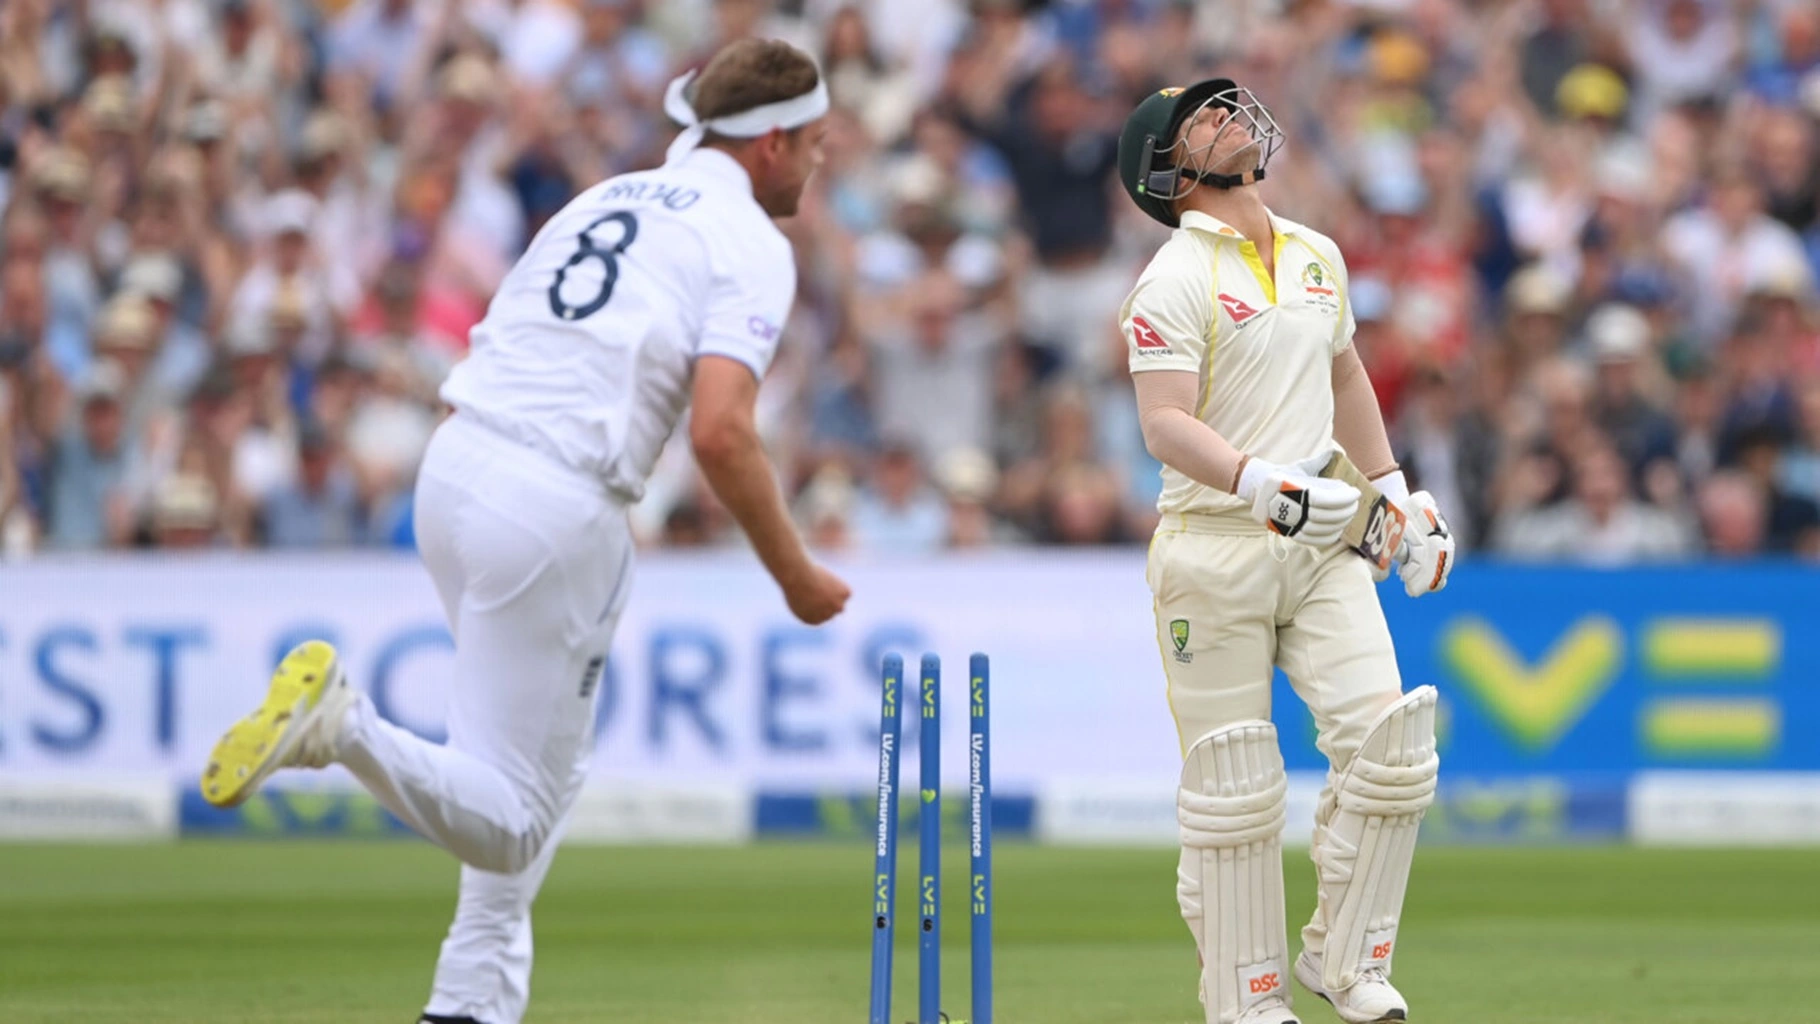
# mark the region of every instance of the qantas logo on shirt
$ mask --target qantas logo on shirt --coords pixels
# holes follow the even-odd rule
[[[1242,300],[1226,293],[1218,293],[1217,299],[1235,324],[1241,324],[1258,314],[1258,310],[1252,307]]]
[[[1131,327],[1136,349],[1141,353],[1162,354],[1172,351],[1168,344],[1147,320],[1140,316],[1132,316]]]

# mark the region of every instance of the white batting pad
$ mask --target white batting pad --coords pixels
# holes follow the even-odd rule
[[[1323,988],[1330,993],[1348,989],[1366,968],[1380,968],[1388,975],[1420,822],[1433,799],[1439,763],[1435,747],[1436,690],[1425,685],[1400,698],[1376,719],[1358,753],[1334,785],[1335,808],[1325,829],[1318,829],[1313,852],[1319,871],[1326,937],[1322,966]]]
[[[1178,896],[1183,916],[1195,938],[1202,960],[1202,996],[1208,1024],[1231,1024],[1254,1005],[1273,995],[1289,1002],[1281,840],[1286,814],[1286,777],[1274,725],[1254,719],[1218,729],[1196,742],[1186,755],[1178,795],[1178,816],[1183,853],[1178,878]]]

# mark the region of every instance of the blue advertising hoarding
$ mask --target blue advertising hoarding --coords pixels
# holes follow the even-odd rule
[[[1051,552],[843,564],[856,596],[848,614],[821,631],[795,626],[760,570],[739,555],[647,557],[611,654],[592,786],[627,793],[670,784],[732,786],[747,794],[754,831],[842,833],[876,773],[876,661],[886,651],[936,651],[957,664],[975,649],[993,655],[996,789],[1040,835],[1121,834],[1156,808],[1150,839],[1167,835],[1179,753],[1166,702],[1139,552]],[[1697,770],[1730,778],[1820,778],[1820,641],[1807,623],[1820,601],[1820,571],[1796,564],[1699,565],[1607,571],[1466,563],[1444,593],[1411,601],[1393,580],[1381,589],[1406,687],[1431,682],[1442,691],[1442,792],[1427,829],[1434,838],[1502,840],[1618,836],[1629,827],[1636,779]],[[0,567],[0,781],[158,777],[186,789],[215,734],[246,709],[278,651],[303,634],[335,636],[355,678],[395,721],[436,738],[452,650],[427,578],[409,557],[48,560]],[[211,816],[193,799],[179,808],[192,830],[395,832],[377,808],[307,794],[247,816]],[[1317,789],[1324,762],[1313,746],[1313,722],[1279,674],[1275,712],[1292,774]],[[963,749],[965,717],[953,715],[944,747]],[[915,721],[909,724],[906,771],[915,770]],[[945,785],[961,787],[960,760],[944,768]]]

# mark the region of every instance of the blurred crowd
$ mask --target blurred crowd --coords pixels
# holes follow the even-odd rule
[[[435,392],[506,269],[546,217],[595,180],[658,162],[674,129],[659,112],[664,84],[734,37],[787,38],[820,58],[834,98],[825,164],[788,231],[800,264],[798,304],[761,400],[761,421],[802,525],[821,549],[918,553],[945,547],[1142,543],[1153,525],[1159,470],[1143,448],[1115,318],[1123,294],[1166,234],[1125,202],[1112,175],[1120,120],[1149,90],[1223,73],[1249,86],[1271,106],[1290,139],[1264,186],[1273,209],[1335,236],[1348,259],[1360,349],[1412,482],[1435,492],[1468,546],[1509,556],[1609,564],[1700,555],[1820,554],[1820,334],[1814,282],[1820,255],[1820,13],[1802,0],[309,0],[4,0],[0,29],[0,555],[99,548],[410,546],[413,470],[441,414]],[[674,443],[635,518],[644,545],[732,544],[738,535]]]

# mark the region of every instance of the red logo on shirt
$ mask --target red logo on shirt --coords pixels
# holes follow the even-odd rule
[[[1137,350],[1169,350],[1169,345],[1152,326],[1142,316],[1133,316],[1132,321],[1132,330]]]
[[[1235,324],[1241,323],[1257,315],[1258,311],[1240,299],[1224,292],[1217,295],[1218,300]]]

